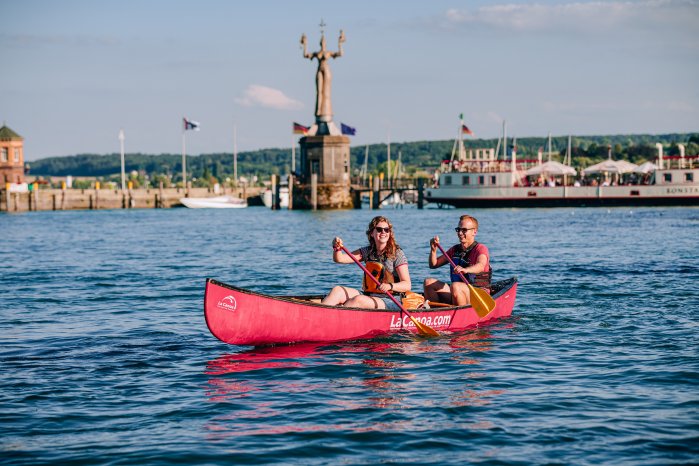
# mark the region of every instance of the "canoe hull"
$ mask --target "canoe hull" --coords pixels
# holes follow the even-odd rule
[[[416,333],[417,329],[409,318],[397,311],[349,308],[327,306],[307,301],[308,297],[283,297],[266,295],[228,285],[209,278],[206,283],[204,310],[207,325],[213,335],[225,343],[256,346],[302,342],[328,342],[370,338],[404,330]],[[492,313],[480,319],[472,306],[410,310],[412,316],[438,331],[457,331],[511,315],[516,296],[517,278],[512,278],[499,283],[499,289],[493,296],[497,304]]]

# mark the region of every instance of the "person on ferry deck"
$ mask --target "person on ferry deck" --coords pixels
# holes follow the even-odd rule
[[[369,278],[363,275],[363,282],[362,291],[353,288],[342,286],[335,286],[320,303],[333,306],[340,305],[348,307],[379,309],[399,310],[399,308],[385,293],[390,292],[397,301],[401,302],[402,294],[411,290],[411,282],[408,265],[408,261],[403,251],[395,241],[393,226],[387,218],[382,216],[377,216],[371,220],[366,231],[369,245],[351,252],[358,261],[364,261],[367,268],[380,283],[379,287]],[[334,262],[345,264],[354,263],[352,259],[343,252],[341,248],[343,244],[341,238],[335,237],[332,242]]]
[[[490,293],[492,270],[490,266],[490,257],[488,248],[475,240],[478,230],[478,220],[468,215],[462,215],[458,225],[455,229],[459,242],[445,252],[454,262],[457,266],[453,267],[444,255],[437,256],[437,246],[440,237],[436,236],[430,240],[429,268],[438,268],[446,264],[450,264],[451,285],[433,278],[427,278],[424,282],[424,296],[426,300],[462,306],[470,304],[470,289],[463,281],[459,273],[463,274],[471,285],[485,290]]]

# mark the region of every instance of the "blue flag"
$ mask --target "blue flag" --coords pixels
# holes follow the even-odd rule
[[[341,124],[341,131],[343,135],[349,135],[353,136],[356,135],[356,128],[351,127],[342,123]]]
[[[188,120],[187,118],[183,118],[183,127],[185,131],[190,130],[199,131],[199,129],[200,123],[192,120]]]

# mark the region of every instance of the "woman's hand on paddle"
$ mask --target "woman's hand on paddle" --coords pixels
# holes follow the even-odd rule
[[[378,289],[385,293],[385,292],[390,291],[392,291],[392,287],[391,284],[385,283],[381,283],[378,287]]]
[[[437,244],[439,244],[439,238],[440,237],[436,236],[430,240],[430,244],[431,250],[432,252],[436,252],[437,248]]]

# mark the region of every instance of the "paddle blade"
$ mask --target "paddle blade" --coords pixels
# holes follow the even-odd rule
[[[409,316],[412,321],[415,325],[420,333],[424,335],[429,336],[436,337],[441,335],[437,332],[437,331],[430,327],[418,321],[418,320],[411,316]]]
[[[493,311],[496,305],[495,301],[488,292],[480,288],[477,288],[469,284],[468,285],[470,292],[470,298],[471,304],[479,317],[479,318],[483,318]]]

